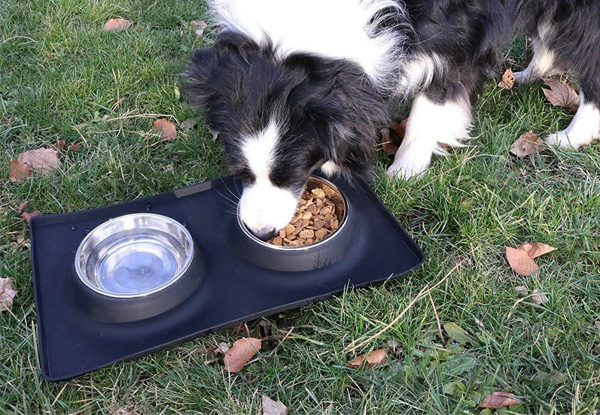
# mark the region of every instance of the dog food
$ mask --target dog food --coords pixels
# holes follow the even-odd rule
[[[311,245],[327,238],[337,230],[344,215],[343,208],[339,203],[336,207],[335,199],[339,197],[334,190],[328,187],[316,187],[309,190],[304,190],[303,194],[298,203],[297,211],[291,222],[275,236],[266,242],[277,246],[296,247]]]

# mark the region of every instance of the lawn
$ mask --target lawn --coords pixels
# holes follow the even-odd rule
[[[28,209],[51,213],[67,212],[132,200],[227,174],[222,150],[201,122],[186,131],[181,124],[196,114],[180,97],[178,86],[192,51],[209,43],[211,34],[198,38],[186,22],[205,17],[203,1],[107,0],[0,0],[0,276],[14,278],[18,294],[11,309],[0,314],[0,414],[260,414],[262,394],[281,401],[295,414],[492,414],[477,408],[483,397],[494,391],[509,391],[525,403],[498,412],[504,414],[594,414],[600,412],[600,330],[595,324],[600,318],[600,144],[576,152],[554,149],[519,160],[509,154],[510,144],[530,128],[543,135],[567,126],[573,115],[544,101],[540,82],[506,91],[489,82],[475,110],[476,122],[471,145],[435,162],[426,177],[405,182],[389,182],[383,173],[388,159],[381,153],[373,188],[429,256],[421,269],[387,283],[345,293],[326,301],[222,331],[131,362],[116,365],[67,382],[44,382],[36,361],[36,326],[27,225],[18,212],[19,204],[27,199]],[[81,144],[80,151],[64,151],[62,168],[45,177],[39,175],[18,184],[9,180],[9,161],[26,150],[52,146],[58,140]],[[214,354],[215,344],[231,343],[248,332],[257,337],[266,326],[274,334],[289,335],[284,341],[272,341],[239,375],[227,374]],[[504,257],[505,247],[528,241],[541,241],[559,249],[538,259],[539,272],[528,278],[513,273]],[[345,366],[351,357],[394,343],[398,352],[381,367],[353,369]],[[163,115],[179,126],[179,138],[165,142],[150,128],[153,121]],[[120,34],[103,32],[104,21],[117,15],[135,22]],[[442,330],[446,323],[455,323],[469,333],[469,340],[459,343]],[[518,285],[543,292],[549,300],[539,305],[514,290]],[[521,40],[509,52],[518,67],[527,56]],[[442,283],[412,304],[401,318],[396,318],[426,286],[431,287],[445,278]],[[347,352],[349,343],[368,338],[375,337],[354,352]]]

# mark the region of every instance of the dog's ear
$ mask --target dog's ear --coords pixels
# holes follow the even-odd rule
[[[213,48],[196,50],[192,58],[192,63],[184,74],[184,89],[186,93],[186,98],[203,112],[205,112],[211,100],[216,98],[218,92],[215,88],[215,77],[218,76],[219,56],[218,51]]]
[[[307,82],[295,88],[291,94],[300,105],[303,116],[316,132],[325,157],[340,167],[340,173],[348,178],[359,176],[365,177],[371,173],[372,159],[376,149],[378,129],[387,124],[388,120],[387,104],[365,73],[355,64],[348,61],[338,60],[333,61],[309,56],[291,58],[287,63],[297,68],[303,67],[307,76]]]

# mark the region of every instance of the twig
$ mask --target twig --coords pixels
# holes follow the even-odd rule
[[[407,306],[404,310],[389,323],[377,333],[369,337],[365,340],[358,344],[356,344],[360,339],[355,340],[343,349],[344,353],[354,352],[358,348],[362,347],[389,330],[391,328],[410,310],[415,303],[421,299],[427,294],[436,288],[446,280],[462,263],[458,263],[438,282],[429,289],[427,284],[423,288],[411,302]]]

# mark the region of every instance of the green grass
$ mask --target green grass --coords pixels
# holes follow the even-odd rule
[[[195,115],[177,96],[176,87],[192,51],[205,43],[182,23],[202,17],[205,11],[202,1],[106,0],[0,0],[0,276],[14,278],[19,293],[11,310],[0,314],[0,414],[115,414],[118,409],[137,414],[259,414],[261,394],[280,400],[299,414],[479,414],[480,398],[495,390],[510,390],[526,403],[502,414],[591,414],[600,412],[600,332],[593,323],[600,319],[600,145],[576,151],[553,150],[520,161],[509,155],[510,144],[529,128],[545,134],[566,126],[572,116],[544,102],[539,83],[502,92],[489,82],[475,111],[477,121],[471,146],[434,161],[430,174],[420,180],[389,182],[383,174],[387,158],[380,156],[380,173],[372,184],[380,197],[429,255],[424,267],[402,278],[264,319],[276,334],[292,333],[283,343],[270,342],[257,360],[236,376],[224,373],[221,362],[207,364],[215,344],[234,341],[239,335],[234,328],[66,382],[43,382],[37,365],[36,331],[27,225],[17,212],[20,201],[29,200],[29,209],[57,213],[96,207],[170,190],[227,173],[220,142],[214,143],[202,123],[170,142],[162,142],[150,129],[156,114],[167,114],[176,124]],[[23,151],[53,144],[58,139],[84,144],[81,151],[64,154],[62,170],[18,184],[8,181],[9,160]],[[355,355],[344,350],[352,340],[368,338],[384,329],[423,289],[441,280],[457,263],[461,263],[439,287],[410,307],[404,316],[356,353],[386,346],[391,339],[399,343],[403,353],[382,366],[369,370],[348,369],[344,364]],[[543,241],[559,249],[538,260],[540,272],[534,277],[521,277],[512,272],[504,259],[504,247],[526,241]],[[440,333],[437,318],[441,325],[453,321],[469,332],[473,340],[463,346]],[[544,292],[550,301],[539,306],[523,299],[512,289],[520,284]],[[101,30],[106,19],[117,16],[133,20],[135,25],[123,33],[106,33]],[[511,53],[516,60],[524,58],[523,45],[517,42]],[[559,383],[540,380],[540,373],[555,373]],[[259,335],[259,320],[247,323],[251,335]]]

